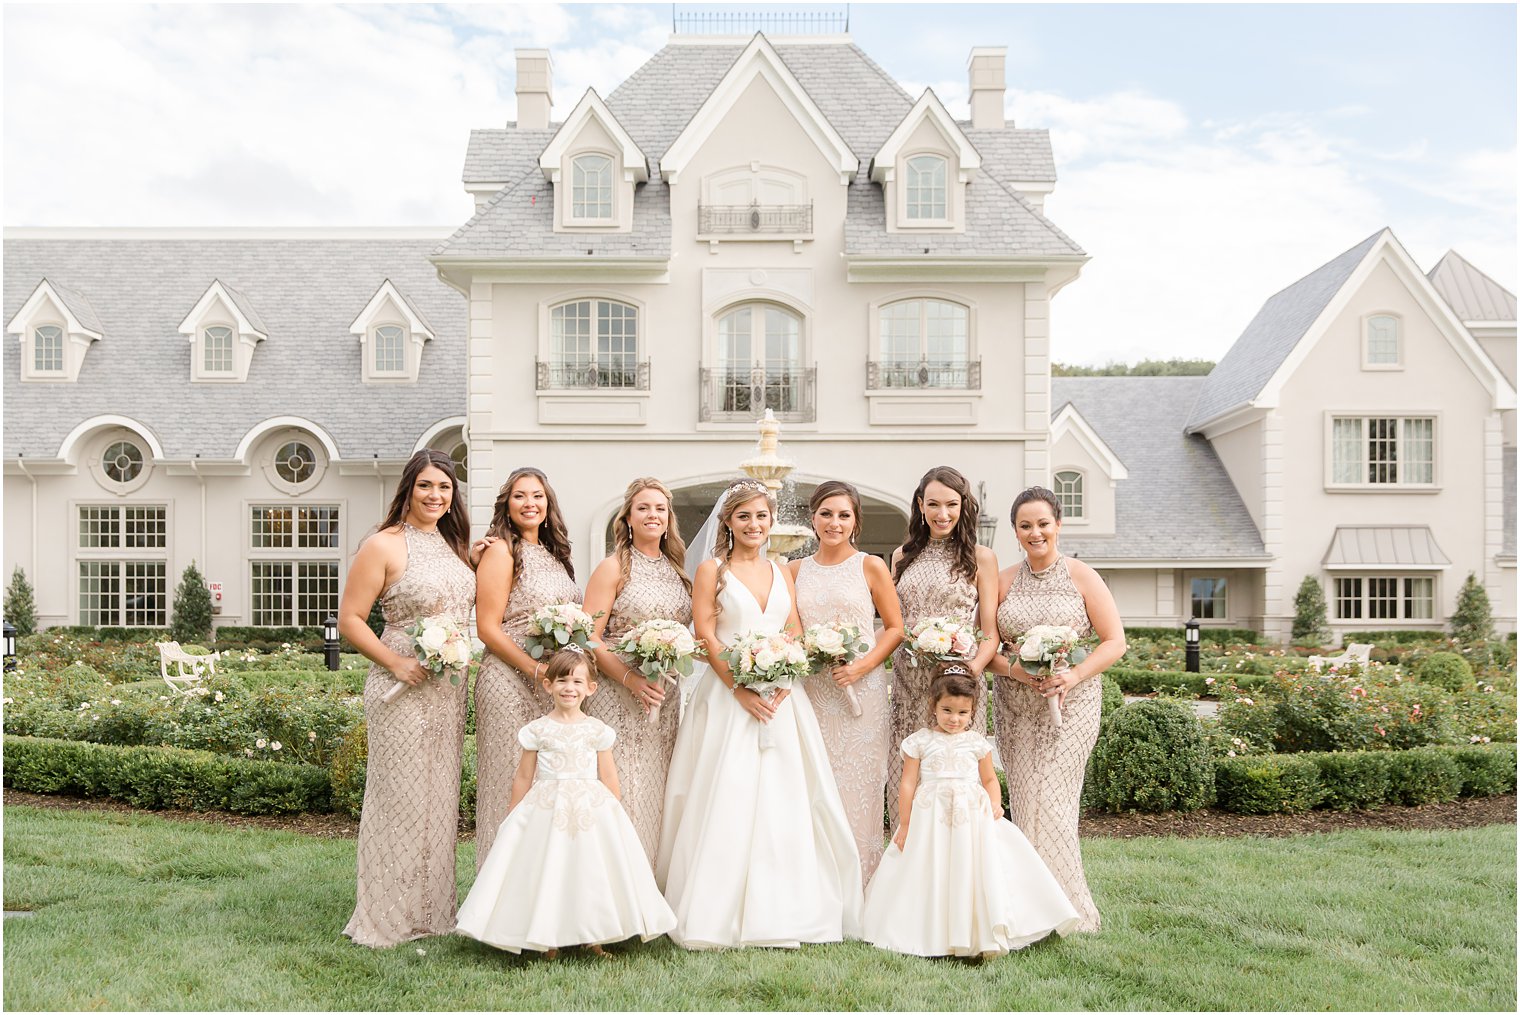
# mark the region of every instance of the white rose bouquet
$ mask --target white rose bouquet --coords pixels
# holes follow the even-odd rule
[[[452,617],[445,615],[424,617],[406,631],[412,636],[416,659],[436,678],[447,676],[452,684],[457,686],[463,678],[469,663],[474,655],[472,643],[467,631]],[[382,696],[382,702],[390,704],[407,691],[410,685],[399,681]]]
[[[1038,625],[1031,628],[1021,637],[1017,652],[1017,660],[1023,669],[1039,679],[1068,670],[1073,664],[1081,662],[1088,654],[1077,631],[1068,626]],[[1062,725],[1062,695],[1047,698],[1053,723],[1057,726]]]
[[[795,681],[802,679],[809,671],[808,657],[802,645],[784,633],[768,634],[753,632],[741,635],[719,655],[728,665],[735,684],[756,691],[769,702],[781,689],[789,689]],[[768,725],[762,725],[760,732],[761,749],[772,747],[773,741]]]
[[[848,664],[868,652],[869,646],[856,626],[835,622],[808,626],[803,633],[803,648],[812,667],[827,671],[837,666]],[[854,685],[846,685],[844,691],[854,716],[861,717],[863,710]]]
[[[693,659],[697,651],[697,641],[687,627],[672,620],[656,618],[640,623],[626,634],[617,645],[618,652],[635,660],[639,672],[648,680],[663,687],[678,688],[674,675],[690,676],[693,671]],[[657,704],[649,709],[649,723],[658,723],[661,706]]]
[[[576,603],[562,603],[539,607],[530,617],[525,639],[527,652],[535,660],[541,659],[546,655],[573,645],[588,653],[601,645],[593,640],[595,617],[587,614]]]
[[[909,632],[908,648],[924,660],[930,662],[964,662],[974,655],[977,644],[986,639],[986,635],[977,627],[950,617],[936,616],[920,619]]]

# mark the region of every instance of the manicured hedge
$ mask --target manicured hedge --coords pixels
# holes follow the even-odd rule
[[[1261,636],[1259,632],[1249,629],[1200,627],[1200,637],[1202,641],[1221,644],[1259,644]],[[1185,637],[1185,628],[1153,627],[1124,627],[1126,638],[1158,640],[1170,640],[1183,641]]]
[[[1112,813],[1187,811],[1205,806],[1212,800],[1214,773],[1201,724],[1189,707],[1176,701],[1146,700],[1125,705],[1102,720],[1102,733],[1092,754],[1089,770],[1092,784],[1089,799]]]
[[[1264,755],[1217,759],[1215,765],[1216,804],[1222,809],[1246,814],[1301,813],[1313,808],[1320,799],[1319,770],[1313,759],[1303,754],[1291,755]]]
[[[314,766],[251,761],[204,752],[160,747],[126,747],[41,738],[5,736],[3,784],[23,791],[112,798],[145,809],[221,810],[246,814],[284,814],[331,811],[331,796],[327,770]]]
[[[1341,635],[1342,644],[1361,643],[1412,645],[1435,644],[1443,643],[1450,637],[1446,632],[1439,630],[1387,630],[1383,631],[1366,631],[1346,632]]]
[[[1173,670],[1152,670],[1115,666],[1105,671],[1104,676],[1116,682],[1124,693],[1133,695],[1148,694],[1181,687],[1193,694],[1211,696],[1222,692],[1231,679],[1244,690],[1264,686],[1272,679],[1267,675],[1240,673],[1195,673]]]

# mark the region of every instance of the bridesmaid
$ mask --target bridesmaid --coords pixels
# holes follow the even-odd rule
[[[368,744],[365,790],[357,847],[357,904],[343,933],[360,945],[383,947],[452,930],[456,908],[455,868],[466,687],[431,677],[416,658],[408,627],[421,618],[445,613],[466,628],[474,598],[474,580],[468,560],[469,519],[449,456],[423,449],[409,459],[383,523],[360,545],[346,581],[340,608],[339,630],[372,663],[363,692]],[[378,638],[368,626],[367,616],[378,597],[386,625]],[[389,704],[381,698],[400,680],[410,688]]]
[[[518,730],[547,712],[552,704],[538,686],[546,663],[533,661],[523,646],[530,615],[541,606],[582,600],[574,578],[570,543],[557,501],[543,471],[525,466],[512,472],[498,494],[487,536],[496,537],[482,554],[477,573],[477,632],[488,651],[479,668],[475,691],[477,750],[476,870],[478,874],[508,808],[513,777],[520,754]]]
[[[601,692],[586,701],[584,710],[612,727],[618,735],[611,752],[621,781],[622,800],[652,866],[658,848],[666,781],[675,742],[680,709],[679,695],[644,678],[628,659],[611,650],[626,633],[646,620],[661,618],[687,625],[691,623],[691,582],[684,569],[686,548],[680,536],[669,490],[655,478],[639,478],[628,486],[620,513],[614,518],[614,553],[599,564],[588,581],[584,609],[589,613],[605,612],[596,621],[596,662],[604,676]],[[649,721],[650,709],[660,706],[658,722]]]
[[[1026,559],[1000,573],[997,621],[1001,641],[1015,654],[1020,635],[1039,624],[1071,626],[1085,637],[1095,631],[1100,643],[1083,661],[1061,674],[1039,680],[1000,655],[991,666],[1000,677],[994,685],[997,740],[1009,787],[1011,816],[1052,871],[1081,916],[1080,931],[1098,931],[1101,921],[1085,879],[1078,837],[1080,799],[1087,760],[1098,735],[1101,706],[1101,682],[1096,678],[1123,655],[1126,645],[1122,623],[1109,588],[1090,566],[1060,554],[1061,509],[1053,492],[1041,487],[1030,487],[1015,499],[1010,517]],[[1053,724],[1046,697],[1062,702],[1062,725]]]
[[[863,886],[869,881],[881,858],[884,846],[883,803],[889,749],[888,685],[883,664],[903,638],[901,609],[890,573],[881,559],[856,549],[861,523],[860,497],[853,485],[830,480],[817,486],[808,506],[820,549],[812,556],[789,563],[796,587],[799,616],[804,627],[827,622],[855,624],[871,649],[849,664],[809,676],[805,682],[828,751],[837,786],[860,853]],[[862,712],[856,716],[844,688],[853,687]],[[876,637],[875,617],[880,614],[884,630]]]
[[[984,670],[997,652],[996,623],[997,559],[990,549],[977,545],[976,523],[979,507],[964,476],[949,466],[931,468],[920,480],[911,505],[906,541],[893,554],[893,571],[907,632],[925,617],[948,616],[978,627],[986,636],[966,663],[977,683],[976,730],[984,730]],[[936,671],[934,664],[924,665],[905,643],[894,655],[891,703],[892,727],[890,743],[896,745],[929,723],[927,691]],[[898,787],[902,770],[901,754],[893,749],[888,754],[887,806],[892,827],[898,825]]]

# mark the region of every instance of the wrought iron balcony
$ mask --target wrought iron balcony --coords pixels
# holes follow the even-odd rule
[[[699,204],[699,233],[703,235],[807,235],[812,233],[812,203],[801,205],[764,205],[754,202],[748,205],[717,205]]]
[[[571,389],[614,389],[647,391],[649,387],[649,361],[636,362],[626,359],[617,358],[582,362],[556,362],[536,361],[536,386],[538,390]]]
[[[976,390],[981,389],[981,362],[947,361],[933,361],[925,359],[915,363],[907,361],[867,362],[867,390],[899,388],[920,389],[941,388],[945,389]]]
[[[701,398],[699,418],[701,422],[757,420],[768,407],[781,421],[812,422],[816,421],[816,368],[768,371],[763,368],[745,369],[719,369],[701,368]]]

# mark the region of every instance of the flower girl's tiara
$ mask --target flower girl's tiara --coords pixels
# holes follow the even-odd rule
[[[971,676],[971,671],[965,666],[959,663],[948,663],[941,670],[941,675],[946,676],[954,675]]]

